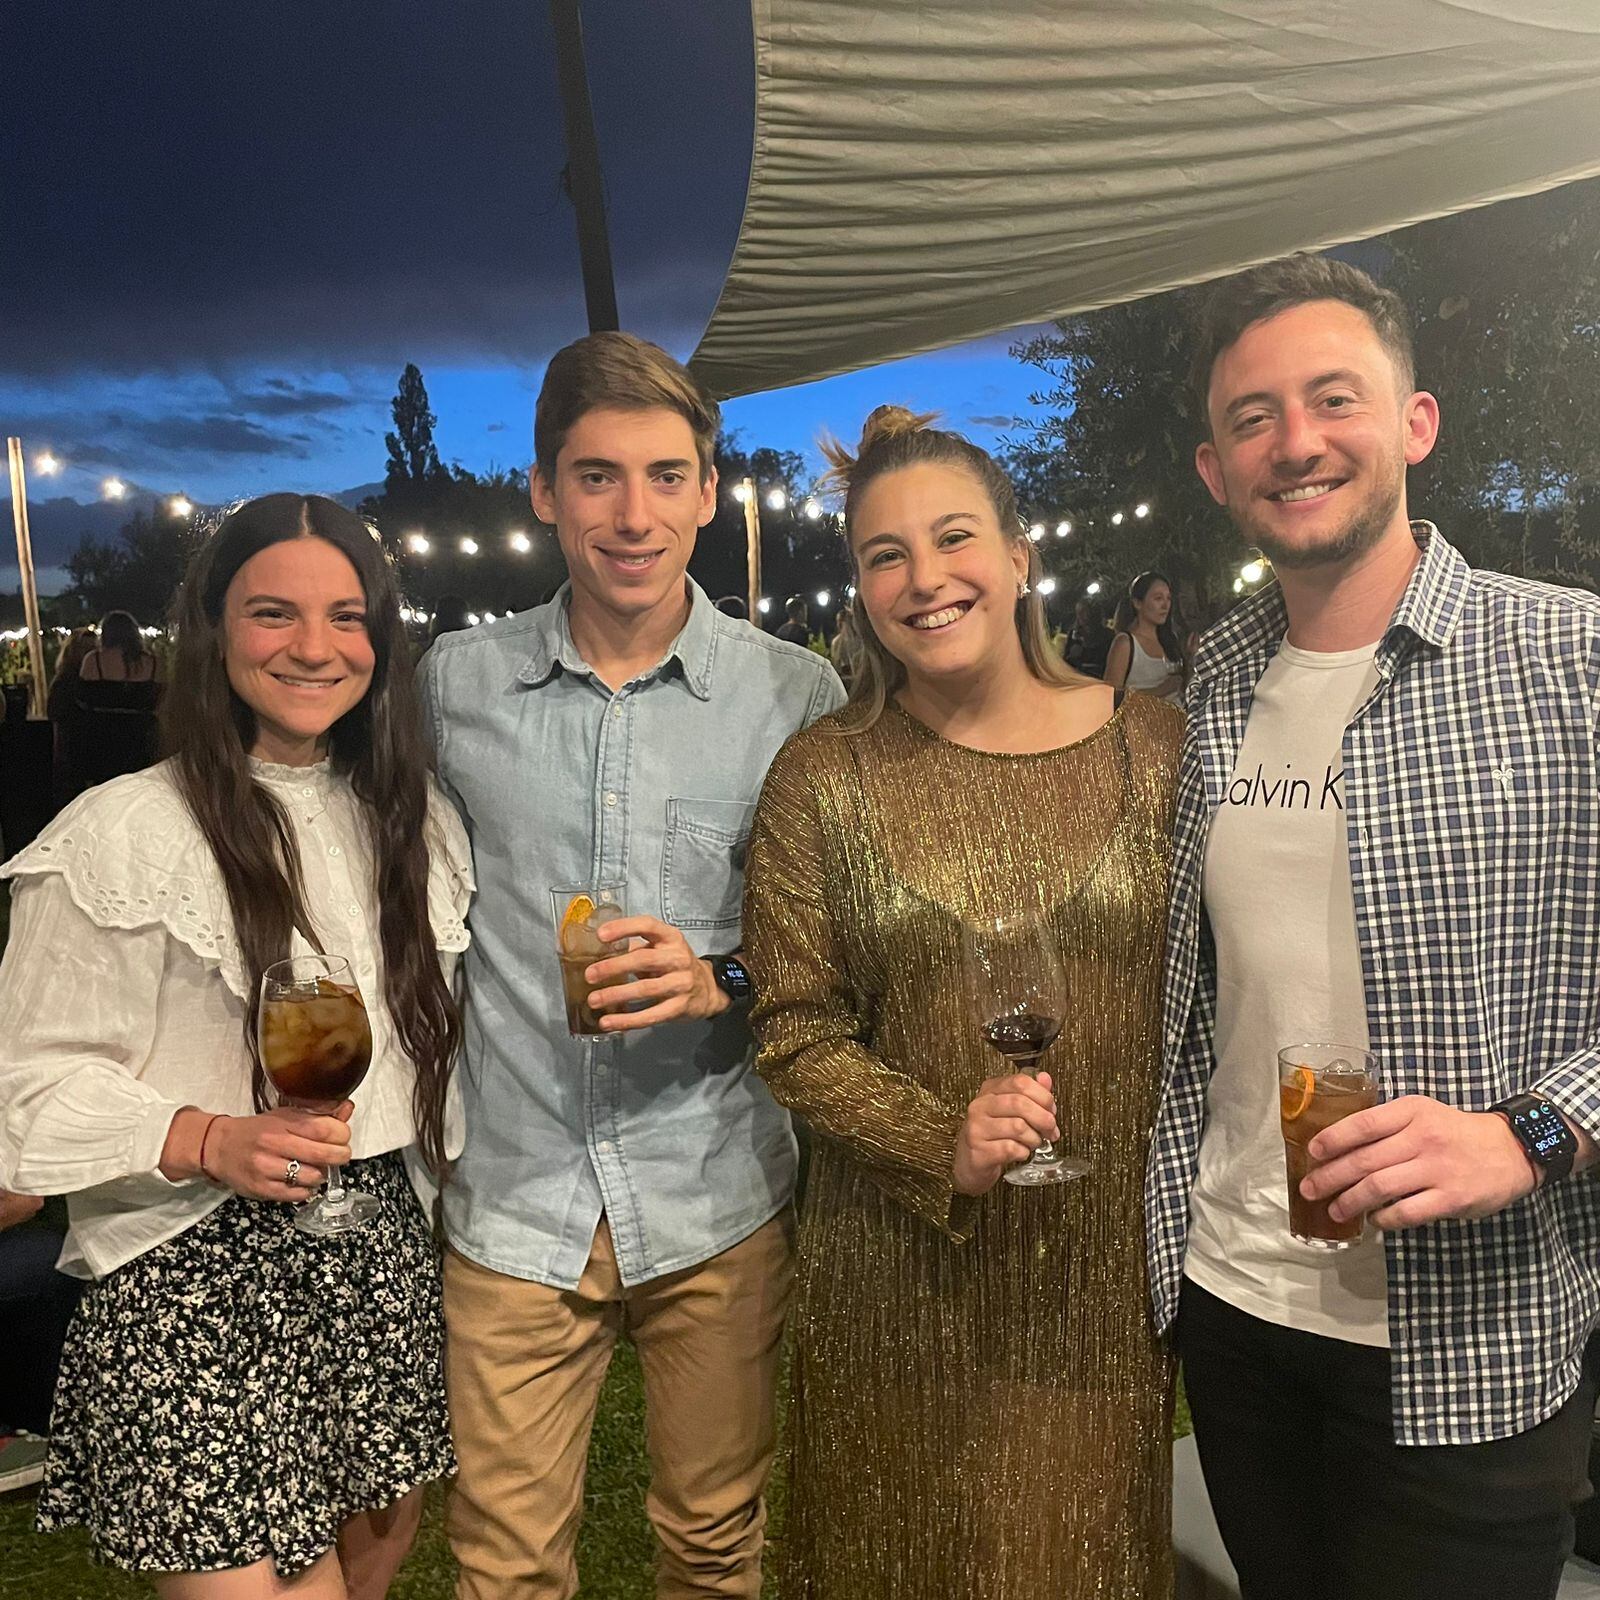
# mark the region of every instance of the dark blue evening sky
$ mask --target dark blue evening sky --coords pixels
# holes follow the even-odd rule
[[[0,282],[0,429],[71,463],[59,480],[31,483],[42,586],[47,592],[82,520],[43,503],[54,495],[92,501],[104,476],[213,503],[286,486],[334,492],[382,478],[389,401],[405,361],[422,366],[437,416],[440,454],[474,469],[527,463],[533,399],[549,353],[585,330],[572,211],[559,189],[565,154],[547,9],[541,0],[343,0],[336,6],[293,0],[270,7],[13,0],[0,70],[0,142],[8,151]],[[710,313],[738,230],[752,130],[753,78],[748,0],[585,0],[588,51],[624,324],[687,356]],[[985,441],[1025,407],[1035,378],[995,339],[863,373],[729,403],[726,418],[747,442],[812,451],[821,428],[851,437],[870,406],[888,398],[936,410]],[[15,565],[0,556],[0,589],[16,584]]]

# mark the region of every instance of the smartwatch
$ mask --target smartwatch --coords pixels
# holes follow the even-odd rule
[[[1570,1175],[1578,1149],[1577,1139],[1559,1112],[1548,1102],[1534,1095],[1524,1093],[1507,1097],[1489,1109],[1505,1117],[1528,1158],[1547,1181],[1558,1181]]]
[[[729,954],[706,957],[716,984],[729,998],[734,1008],[739,1008],[749,1005],[753,991],[748,970],[738,956]]]

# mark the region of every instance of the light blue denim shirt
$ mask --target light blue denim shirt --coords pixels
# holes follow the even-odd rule
[[[418,673],[441,776],[470,833],[479,892],[470,911],[463,1082],[467,1142],[444,1194],[445,1227],[454,1248],[492,1270],[566,1289],[578,1285],[602,1210],[609,1221],[624,1283],[634,1284],[705,1261],[755,1231],[791,1199],[796,1158],[791,1124],[752,1069],[752,1038],[736,1013],[596,1040],[572,1038],[566,1027],[549,889],[595,881],[626,884],[625,911],[678,927],[701,956],[738,949],[746,840],[765,771],[786,738],[843,703],[843,688],[826,660],[725,615],[691,582],[691,616],[658,666],[613,693],[580,658],[569,630],[566,587],[545,607],[439,638]]]

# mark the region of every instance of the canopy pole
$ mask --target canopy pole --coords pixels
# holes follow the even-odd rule
[[[564,108],[568,165],[569,191],[575,208],[581,264],[590,332],[618,330],[620,325],[604,202],[602,173],[585,65],[580,0],[551,0],[551,13],[556,39],[559,85]]]
[[[759,608],[761,589],[761,542],[759,509],[756,485],[753,478],[747,477],[741,480],[743,492],[742,497],[747,537],[748,619],[758,627],[762,626]]]
[[[28,651],[32,680],[29,717],[42,718],[45,713],[46,684],[39,609],[28,521],[22,441],[17,436],[7,438],[14,527],[25,617],[28,634]]]

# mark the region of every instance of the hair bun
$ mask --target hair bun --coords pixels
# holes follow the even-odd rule
[[[922,430],[937,418],[938,412],[914,413],[904,406],[892,404],[884,404],[875,408],[865,420],[857,451],[857,459],[863,456],[875,445],[883,441]]]

